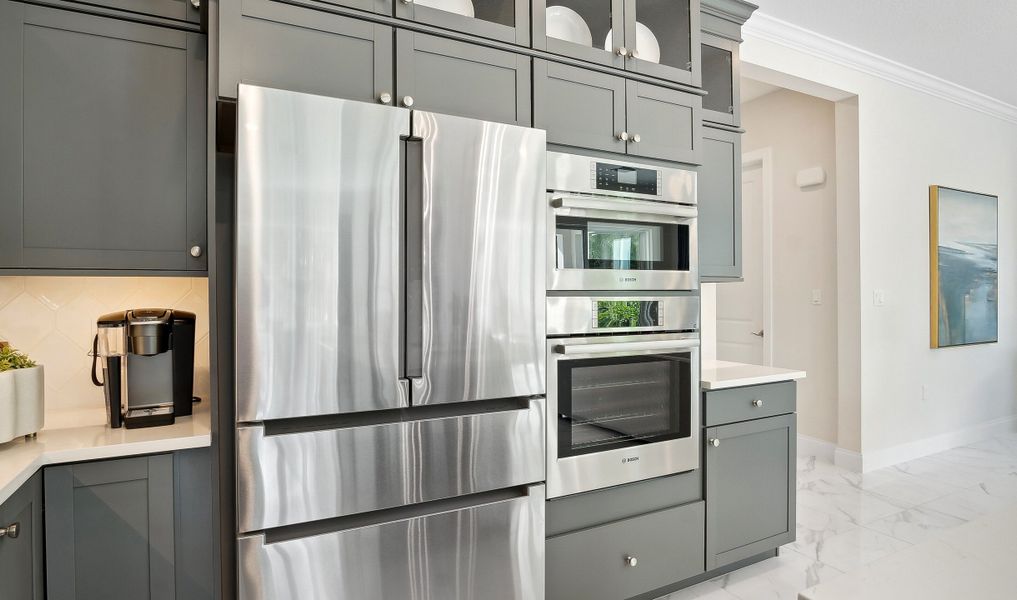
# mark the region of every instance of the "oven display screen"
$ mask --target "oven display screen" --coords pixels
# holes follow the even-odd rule
[[[596,176],[595,183],[596,189],[620,192],[629,192],[657,196],[658,192],[658,172],[652,169],[638,168],[597,162],[595,166],[596,170]]]
[[[640,301],[620,300],[616,301],[598,300],[596,304],[596,328],[623,328],[652,327],[660,325],[659,305],[658,301]]]

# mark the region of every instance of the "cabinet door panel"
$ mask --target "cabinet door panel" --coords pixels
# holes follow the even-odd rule
[[[530,57],[404,30],[397,33],[397,96],[400,100],[408,95],[413,98],[412,108],[523,126],[531,125],[530,90]]]
[[[717,447],[707,443],[705,453],[707,517],[707,569],[716,568],[793,541],[795,532],[795,471],[796,431],[794,414],[749,421],[706,429],[706,440],[719,439]]]
[[[153,600],[173,600],[175,596],[173,505],[173,458],[170,454],[145,457],[48,467],[45,471],[47,595],[50,600],[102,598],[106,600],[130,600],[138,597],[139,590],[147,590],[147,597]]]
[[[731,40],[703,33],[702,40],[702,88],[709,93],[703,100],[703,120],[734,126],[740,124],[740,76],[739,43]]]
[[[534,127],[546,129],[548,143],[621,153],[625,153],[625,143],[616,137],[625,129],[625,82],[623,78],[556,63],[534,59]]]
[[[418,2],[399,0],[395,6],[395,15],[400,18],[447,29],[460,33],[470,34],[503,42],[528,46],[530,42],[529,0],[472,0],[473,16],[468,16],[452,12]]]
[[[6,28],[14,24],[13,54],[4,56],[0,74],[19,97],[5,113],[3,128],[20,127],[21,131],[0,141],[0,159],[13,177],[0,202],[4,215],[18,220],[4,223],[16,239],[6,244],[1,258],[3,267],[182,270],[204,270],[205,257],[190,257],[189,247],[205,244],[205,41],[203,35],[35,6],[14,6],[8,1],[1,8]]]
[[[533,0],[533,46],[538,49],[584,61],[624,69],[626,59],[616,51],[624,44],[624,35],[614,38],[614,31],[624,32],[624,0]],[[575,38],[573,29],[559,25],[554,21],[569,21],[570,11],[578,14],[590,31],[591,43],[587,44],[585,40]],[[610,34],[612,43],[605,48],[605,44]]]
[[[270,0],[241,0],[225,4],[222,9],[222,53],[219,86],[219,95],[236,99],[238,83],[243,83],[370,102],[376,101],[383,92],[393,93],[393,28]]]
[[[701,81],[700,68],[700,0],[625,0],[625,46],[634,53],[626,61],[626,70],[649,76],[699,87]]]
[[[633,155],[687,163],[698,164],[701,158],[699,150],[701,131],[700,121],[701,97],[632,80],[626,82],[627,94],[627,130],[631,136],[638,134],[640,141],[628,143],[628,154]]]
[[[701,274],[702,278],[735,279],[742,277],[741,238],[742,208],[741,203],[742,186],[741,149],[741,134],[704,127],[702,143],[702,165],[699,170],[698,188],[699,220],[699,250]]]
[[[0,506],[0,527],[7,527],[16,523],[19,529],[17,538],[6,537],[0,539],[0,588],[2,597],[23,600],[41,600],[45,597],[43,584],[44,570],[43,529],[42,518],[43,514],[41,476],[37,474],[30,479]]]

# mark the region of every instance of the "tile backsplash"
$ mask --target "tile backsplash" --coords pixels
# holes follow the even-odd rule
[[[47,429],[68,420],[60,417],[86,411],[96,414],[104,408],[102,388],[93,385],[90,378],[92,342],[98,317],[106,313],[133,308],[158,307],[181,309],[196,313],[195,394],[207,403],[209,396],[208,289],[207,279],[174,277],[0,277],[0,340],[6,340],[44,367]]]

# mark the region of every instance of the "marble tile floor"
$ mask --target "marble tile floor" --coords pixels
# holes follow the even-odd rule
[[[779,556],[663,597],[657,600],[797,600],[800,591],[889,558],[940,533],[1002,510],[1017,507],[1017,433],[1000,436],[862,475],[811,457],[799,457],[797,473],[796,541],[781,548]]]

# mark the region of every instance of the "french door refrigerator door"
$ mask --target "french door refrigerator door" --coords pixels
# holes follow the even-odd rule
[[[432,113],[413,111],[413,137],[422,140],[419,161],[422,168],[419,189],[408,185],[407,214],[407,347],[407,375],[411,377],[413,405],[424,405],[544,395],[544,338],[545,334],[544,281],[546,208],[544,198],[546,170],[545,131]],[[419,335],[419,358],[411,348]]]
[[[401,136],[409,135],[409,110],[246,85],[240,85],[238,96],[236,278],[236,385],[238,422],[404,407],[409,404],[400,382],[401,316]]]

